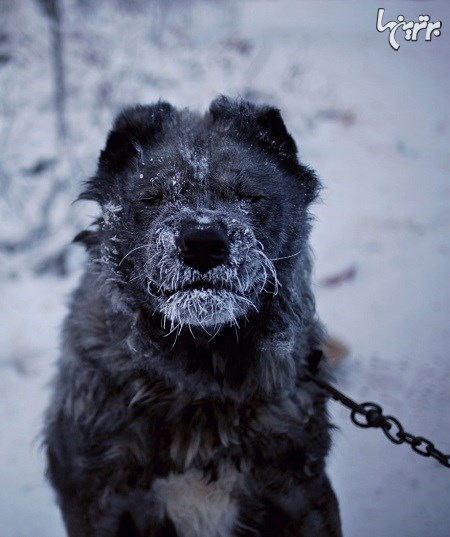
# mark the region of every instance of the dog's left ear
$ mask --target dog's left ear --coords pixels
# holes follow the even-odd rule
[[[280,110],[274,107],[262,105],[257,105],[246,100],[232,99],[225,96],[220,96],[211,103],[209,112],[213,123],[222,124],[225,130],[233,132],[239,138],[243,138],[252,143],[257,143],[262,150],[274,157],[279,164],[284,170],[300,179],[305,187],[305,197],[307,202],[312,201],[316,196],[318,181],[313,171],[298,162],[297,147],[293,138],[289,133],[281,116]]]
[[[213,122],[222,122],[226,124],[228,128],[234,126],[237,131],[242,135],[249,136],[258,142],[264,150],[275,155],[277,159],[283,161],[291,159],[296,159],[297,153],[297,147],[292,137],[288,132],[280,113],[279,109],[269,106],[262,106],[243,100],[237,100],[231,99],[225,96],[220,96],[213,101],[210,106],[210,112]]]

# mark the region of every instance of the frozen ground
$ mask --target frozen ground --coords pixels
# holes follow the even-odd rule
[[[337,373],[339,386],[358,400],[373,400],[401,419],[407,430],[430,438],[443,450],[450,453],[450,295],[449,272],[450,250],[450,74],[450,7],[447,1],[389,3],[385,13],[391,20],[401,13],[408,19],[424,13],[443,21],[442,36],[429,43],[407,43],[400,37],[401,49],[396,53],[388,46],[387,35],[375,32],[377,2],[244,1],[238,4],[223,2],[221,10],[212,2],[182,7],[172,0],[174,11],[157,12],[152,8],[129,15],[102,1],[95,13],[77,13],[68,1],[65,25],[68,91],[69,143],[63,148],[54,139],[46,22],[31,2],[0,2],[0,6],[13,5],[6,17],[14,58],[0,67],[0,137],[2,152],[0,171],[0,241],[19,241],[45,217],[50,233],[23,251],[0,255],[0,417],[0,535],[7,537],[63,537],[62,525],[50,491],[43,479],[43,462],[38,435],[58,345],[58,332],[68,296],[79,275],[82,254],[75,249],[63,250],[72,235],[96,213],[94,207],[70,207],[81,180],[93,171],[94,161],[114,113],[126,103],[151,101],[162,97],[178,105],[204,108],[217,93],[237,94],[278,104],[298,142],[302,157],[319,171],[325,186],[321,203],[315,207],[316,288],[319,312],[331,332],[351,349]],[[450,471],[433,461],[417,457],[408,447],[391,445],[379,431],[358,430],[349,423],[347,411],[334,403],[329,404],[339,429],[329,461],[331,476],[341,504],[345,537],[450,537]],[[25,174],[39,159],[64,156],[40,175]],[[327,281],[353,267],[353,277],[331,286]],[[44,216],[40,210],[53,185],[60,185]],[[60,265],[54,261],[64,251]]]

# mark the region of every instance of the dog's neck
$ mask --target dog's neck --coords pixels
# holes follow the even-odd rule
[[[306,289],[294,294],[287,288],[277,296],[268,296],[262,304],[258,313],[241,322],[239,328],[224,326],[211,335],[200,329],[185,327],[180,331],[171,333],[161,326],[161,318],[144,308],[138,309],[132,318],[128,315],[119,315],[122,333],[128,333],[125,342],[134,364],[153,375],[161,377],[169,384],[198,397],[227,397],[242,399],[254,395],[271,396],[291,390],[304,364],[304,360],[312,348],[318,344],[321,333],[319,324],[310,310],[314,305],[310,291]],[[117,328],[117,316],[114,324]]]

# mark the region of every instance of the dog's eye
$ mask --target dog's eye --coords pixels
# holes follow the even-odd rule
[[[151,195],[148,195],[133,201],[136,203],[143,204],[149,206],[156,206],[160,205],[163,200],[163,195],[161,194],[155,194]]]
[[[259,202],[259,201],[269,199],[264,196],[260,195],[253,195],[241,193],[238,193],[237,196],[238,200],[253,204]]]

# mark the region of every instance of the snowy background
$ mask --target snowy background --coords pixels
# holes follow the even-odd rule
[[[408,431],[431,438],[439,449],[450,453],[450,156],[450,4],[444,0],[390,2],[271,0],[221,1],[63,0],[61,12],[63,85],[59,84],[58,117],[55,113],[54,45],[59,29],[36,0],[0,0],[0,537],[61,537],[65,534],[53,496],[43,477],[44,466],[39,434],[58,348],[58,335],[69,295],[79,278],[84,253],[69,242],[96,214],[96,208],[86,203],[72,204],[83,180],[90,175],[114,115],[126,104],[153,102],[161,97],[176,105],[204,110],[218,93],[238,95],[279,106],[306,162],[318,170],[325,186],[320,203],[315,206],[316,294],[320,313],[332,336],[349,350],[335,370],[339,386],[358,401],[374,400],[400,419]],[[345,537],[450,537],[450,472],[435,461],[418,457],[406,446],[393,446],[380,431],[356,429],[349,421],[347,411],[334,402],[329,405],[338,428],[329,462],[331,477],[340,500]],[[399,32],[400,51],[395,52],[388,46],[388,36],[375,31],[377,8],[385,6],[387,21],[402,13],[408,21],[425,13],[442,22],[442,35],[431,42],[406,42]]]

